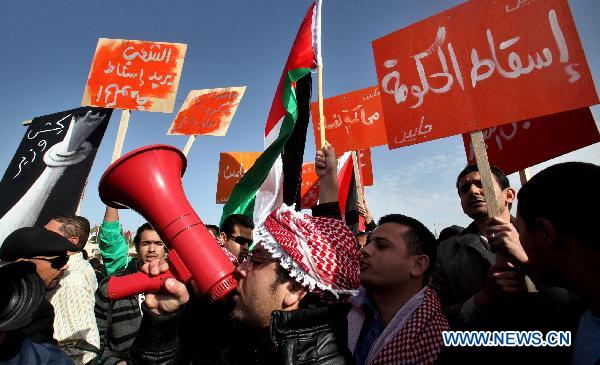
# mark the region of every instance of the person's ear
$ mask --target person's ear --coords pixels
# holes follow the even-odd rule
[[[514,188],[510,187],[505,189],[504,188],[503,195],[504,193],[504,198],[506,202],[507,205],[513,202],[515,202],[514,201],[516,197],[516,192]]]
[[[418,277],[424,275],[428,268],[430,264],[429,259],[427,255],[416,255],[411,257],[411,264],[409,274],[413,277]]]
[[[535,222],[535,239],[539,242],[543,242],[546,247],[558,248],[559,244],[558,234],[554,226],[548,219],[544,218],[537,218]]]
[[[227,234],[226,236],[225,232],[220,232],[219,237],[219,238],[225,242],[227,241]]]
[[[79,238],[74,236],[70,237],[66,239],[68,240],[75,245],[78,245],[79,243]]]
[[[299,303],[304,297],[307,293],[307,291],[305,288],[294,282],[289,281],[285,284],[285,294],[283,300],[283,310],[291,310],[299,308]]]

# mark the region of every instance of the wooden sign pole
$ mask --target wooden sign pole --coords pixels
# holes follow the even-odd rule
[[[324,114],[323,107],[323,103],[322,80],[322,65],[319,64],[317,69],[318,85],[318,97],[319,119],[320,143],[321,149],[325,144],[326,139],[325,137]]]
[[[122,112],[119,125],[118,133],[117,135],[111,163],[117,160],[121,155],[125,137],[127,130],[131,113],[130,110],[123,109]]]
[[[486,203],[488,207],[488,217],[498,217],[500,213],[495,194],[491,171],[488,159],[485,145],[482,132],[481,130],[470,132],[474,152],[484,192]]]
[[[524,169],[519,171],[519,175],[521,184],[521,186],[525,184],[530,178],[530,172],[528,168],[526,168]]]
[[[492,180],[492,175],[483,138],[482,130],[470,132],[471,138],[479,172],[485,196],[486,203],[488,207],[488,217],[496,217],[500,215],[500,213],[496,198]],[[526,276],[525,279],[525,283],[528,292],[536,292],[537,290],[530,278]],[[496,254],[496,263],[503,263],[507,262],[507,258],[498,251]]]
[[[359,202],[364,205],[364,196],[362,190],[362,184],[359,164],[358,157],[358,152],[356,151],[352,151],[352,155],[354,174],[356,184],[356,188],[358,199]]]
[[[191,148],[191,147],[195,140],[196,136],[197,135],[190,135],[186,144],[182,151],[184,155],[185,156],[187,157]]]

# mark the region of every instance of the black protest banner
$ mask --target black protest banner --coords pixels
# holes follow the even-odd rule
[[[80,200],[97,151],[112,113],[112,109],[83,107],[34,118],[28,128],[0,183],[0,190],[3,194],[0,203],[0,245],[6,236],[16,229],[24,226],[45,225],[51,217],[60,214],[72,214],[76,212]]]

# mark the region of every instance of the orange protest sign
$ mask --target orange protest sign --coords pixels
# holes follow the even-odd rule
[[[319,178],[315,171],[315,163],[304,163],[302,166],[302,173],[301,196],[301,205],[302,209],[308,209],[318,204],[319,194]]]
[[[510,174],[561,155],[600,141],[600,134],[589,107],[564,112],[490,128],[483,130],[483,135],[490,164],[497,166],[506,173]],[[475,158],[471,142],[470,136],[467,132],[463,137],[468,163],[475,163]]]
[[[220,152],[219,168],[216,197],[216,204],[225,204],[228,200],[234,187],[245,173],[250,169],[261,154],[261,152]]]
[[[96,50],[86,85],[82,102],[82,106],[98,106],[103,107],[169,113],[173,111],[176,96],[187,46],[186,44],[100,38]]]
[[[405,28],[373,41],[373,47],[389,148],[395,148],[462,133],[597,104],[598,98],[569,7],[566,0],[530,1],[505,0],[491,1],[478,0],[465,3]]]
[[[228,129],[246,88],[245,86],[237,87],[197,90],[191,90],[168,131],[168,134],[183,135],[201,135],[224,136]]]
[[[387,140],[385,132],[385,127],[379,94],[378,86],[373,86],[367,88],[328,98],[324,100],[324,111],[326,139],[334,148],[338,156],[345,152],[386,144]],[[314,102],[311,106],[313,122],[319,119],[318,103]],[[318,123],[313,123],[313,127],[317,148],[320,148],[319,129]]]

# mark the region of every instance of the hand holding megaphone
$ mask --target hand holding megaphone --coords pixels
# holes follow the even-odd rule
[[[189,301],[189,293],[185,285],[173,278],[165,280],[164,290],[160,293],[147,293],[145,296],[145,303],[147,308],[154,313],[158,315],[162,314],[175,312],[182,305]],[[158,276],[168,271],[169,267],[166,261],[162,259],[144,264],[140,269],[140,271],[151,276]]]
[[[164,145],[151,145],[134,150],[114,162],[102,176],[99,186],[100,199],[107,205],[116,208],[131,208],[145,217],[170,249],[168,256],[171,270],[154,277],[142,272],[109,279],[108,288],[109,298],[113,300],[144,292],[157,292],[165,289],[164,285],[168,278],[174,278],[184,284],[193,279],[200,294],[208,294],[212,300],[221,299],[235,288],[237,283],[233,275],[235,268],[192,208],[184,194],[181,179],[186,167],[186,157],[175,147]]]

